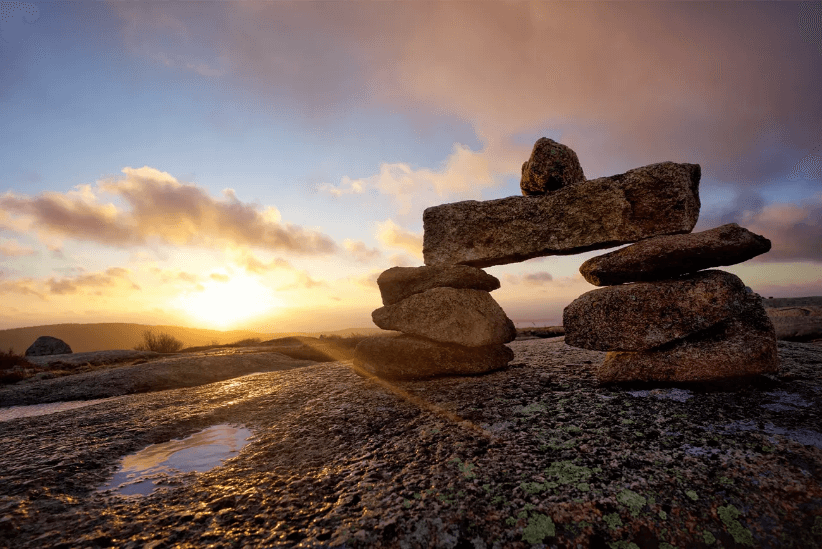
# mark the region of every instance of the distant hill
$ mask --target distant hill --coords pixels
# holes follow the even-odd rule
[[[10,348],[21,355],[38,337],[46,335],[58,338],[66,342],[74,352],[83,352],[122,349],[131,349],[142,341],[144,330],[151,330],[156,333],[166,333],[182,341],[185,347],[202,346],[213,343],[224,344],[248,338],[259,338],[263,341],[276,338],[297,335],[304,335],[317,337],[322,334],[343,336],[358,333],[364,334],[381,331],[376,328],[358,328],[310,333],[298,332],[265,333],[243,330],[223,331],[172,326],[156,326],[127,323],[98,323],[94,324],[58,324],[0,330],[0,350],[6,351]]]

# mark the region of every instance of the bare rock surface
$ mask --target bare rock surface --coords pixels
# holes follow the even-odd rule
[[[761,374],[777,373],[777,342],[772,324],[762,307],[754,307],[741,316],[725,320],[710,328],[654,349],[637,352],[609,352],[596,374],[601,382],[628,382],[632,381],[653,382],[717,382],[732,381],[737,384],[740,379]]]
[[[761,308],[761,301],[756,294],[747,293],[743,282],[733,274],[717,270],[708,270],[678,279],[650,283],[644,282],[607,287],[587,292],[575,300],[564,309],[563,322],[566,331],[565,338],[568,344],[588,349],[604,351],[639,351],[657,347],[706,329],[728,318],[739,316],[752,308]]]
[[[822,338],[822,306],[792,306],[766,309],[768,315],[776,330],[776,337],[783,340],[798,341],[807,341]]]
[[[373,311],[372,318],[375,324],[382,329],[400,331],[407,334],[419,336],[443,343],[452,343],[472,347],[503,344],[515,340],[516,330],[512,322],[488,292],[478,290],[446,288],[435,288],[411,296],[398,303],[382,307]]]
[[[513,359],[514,355],[510,348],[502,344],[477,347],[466,347],[459,345],[439,343],[412,336],[403,335],[396,337],[375,336],[364,340],[357,345],[354,360],[354,367],[365,375],[373,375],[385,379],[427,379],[450,375],[470,375],[486,373],[504,367]]]
[[[202,386],[133,395],[83,408],[0,423],[0,545],[17,548],[206,546],[237,547],[437,548],[626,547],[807,547],[822,547],[822,346],[779,341],[780,370],[731,391],[704,391],[685,385],[641,389],[597,384],[595,372],[605,353],[573,348],[553,339],[511,342],[516,357],[509,367],[486,375],[391,383],[356,376],[349,363],[327,363],[233,379]],[[184,474],[150,496],[126,498],[95,491],[109,481],[123,455],[224,423],[247,426],[255,435],[237,456],[209,472]]]
[[[697,233],[657,236],[588,260],[580,266],[580,272],[588,282],[597,286],[606,286],[638,281],[652,281],[666,279],[714,267],[741,263],[770,250],[771,244],[769,240],[732,223]]]
[[[159,357],[159,353],[151,351],[123,350],[109,350],[105,351],[97,351],[41,356],[36,356],[26,357],[28,361],[39,366],[66,365],[75,366],[85,364],[97,365],[117,363],[129,360],[145,359]]]
[[[542,196],[524,196],[485,201],[465,201],[427,208],[423,213],[424,235],[423,253],[425,265],[462,264],[484,267],[523,261],[534,257],[571,254],[629,243],[653,236],[691,232],[699,214],[700,204],[698,189],[701,172],[699,165],[664,162],[634,169],[622,174],[581,182]]]
[[[25,352],[25,357],[34,356],[55,355],[73,353],[69,345],[60,339],[50,336],[39,336]]]
[[[523,165],[520,186],[523,195],[540,195],[586,180],[577,155],[572,149],[549,138],[542,137],[536,141],[530,157]]]
[[[12,385],[0,386],[0,406],[14,406],[76,400],[89,400],[129,394],[158,391],[180,387],[191,387],[252,373],[301,367],[316,362],[296,359],[263,349],[244,348],[208,353],[189,353],[150,360],[140,359],[119,367],[99,370],[51,379],[40,379],[32,378]]]
[[[490,292],[500,287],[500,283],[497,278],[477,268],[463,265],[438,265],[436,266],[406,267],[393,267],[383,272],[377,279],[384,305],[390,305],[398,302],[414,294],[420,293],[430,289],[441,287],[447,287],[459,289],[472,289]]]

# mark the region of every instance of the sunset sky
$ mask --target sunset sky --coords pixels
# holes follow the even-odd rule
[[[266,331],[311,331],[373,326],[369,313],[382,304],[375,278],[389,266],[422,266],[422,212],[426,207],[454,201],[519,195],[520,168],[538,137],[547,136],[575,149],[588,180],[667,160],[702,165],[700,231],[733,221],[772,240],[772,252],[729,270],[763,296],[822,295],[822,3],[353,2],[193,1],[0,3],[0,329],[53,323],[128,322]],[[567,257],[550,257],[486,269],[503,283],[493,295],[518,326],[560,324],[562,307],[592,287],[579,276],[578,265],[600,251]]]

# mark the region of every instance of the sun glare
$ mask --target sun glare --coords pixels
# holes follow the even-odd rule
[[[260,315],[271,312],[282,305],[281,301],[273,295],[271,290],[253,278],[246,276],[235,276],[226,282],[216,281],[210,281],[204,284],[205,290],[187,293],[179,297],[177,305],[189,315],[199,321],[214,327],[223,328],[228,328],[240,322],[248,320]]]

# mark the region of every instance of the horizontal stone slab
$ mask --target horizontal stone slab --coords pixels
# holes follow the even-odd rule
[[[449,287],[459,289],[475,289],[489,292],[500,288],[500,283],[497,278],[477,268],[463,265],[439,265],[437,266],[407,267],[393,267],[383,272],[377,279],[384,305],[390,305],[398,302],[414,294],[438,287]]]
[[[776,331],[776,339],[792,341],[808,341],[822,338],[822,306],[808,306],[800,307],[767,308],[766,311]]]
[[[435,288],[411,296],[396,304],[388,305],[373,311],[372,319],[377,326],[386,330],[394,330],[445,343],[453,343],[470,347],[476,347],[497,344],[502,344],[515,340],[516,330],[512,322],[488,292],[470,289]]]
[[[630,170],[622,174],[577,183],[541,196],[518,196],[486,201],[465,201],[427,208],[423,213],[424,233],[423,253],[425,265],[462,264],[483,267],[512,263],[546,255],[567,255],[629,243],[653,236],[691,232],[697,220],[700,208],[698,189],[701,174],[700,165],[664,162]]]
[[[439,343],[413,336],[402,335],[397,337],[387,336],[377,336],[368,338],[360,342],[355,349],[354,369],[386,379],[399,380],[417,380],[452,375],[473,375],[485,373],[502,368],[514,358],[513,350],[503,344],[479,347],[467,347],[451,344]]]
[[[654,282],[642,282],[608,287],[587,292],[568,305],[563,311],[563,324],[565,328],[565,342],[569,345],[598,351],[639,351],[656,347],[706,329],[728,318],[739,316],[752,307],[761,305],[761,300],[753,294],[747,292],[742,281],[733,274],[717,270],[707,270],[679,279]]]
[[[666,279],[714,267],[738,264],[769,251],[772,243],[767,239],[733,223],[697,233],[670,235],[654,237],[603,255],[592,258],[582,264],[579,271],[588,282],[597,286],[605,286],[637,281],[650,281]]]
[[[728,319],[704,331],[661,347],[639,352],[609,352],[597,372],[597,377],[601,383],[618,382],[720,382],[777,372],[778,368],[777,347],[774,329],[761,306],[739,317]]]

